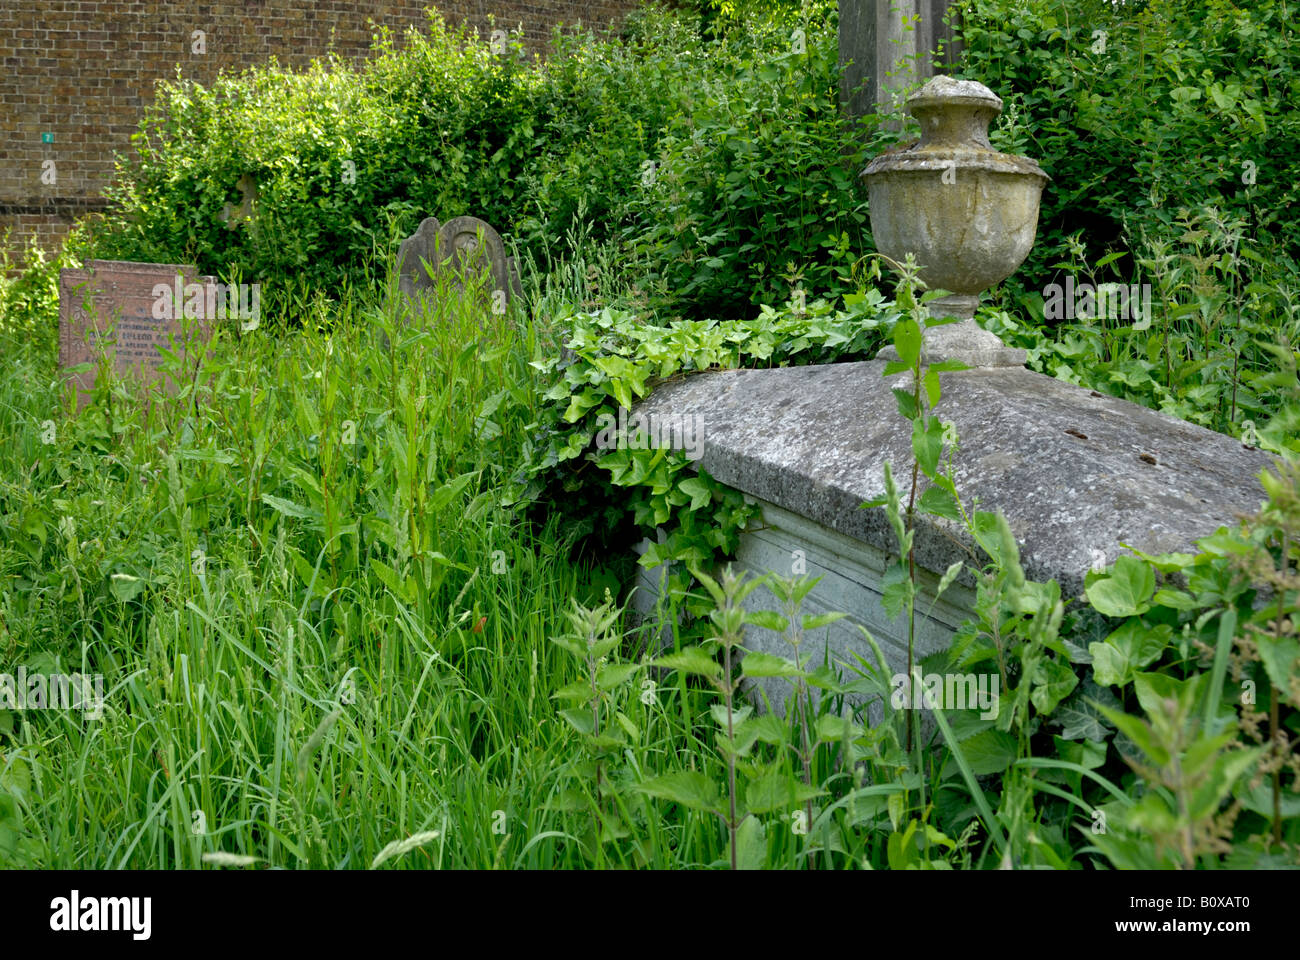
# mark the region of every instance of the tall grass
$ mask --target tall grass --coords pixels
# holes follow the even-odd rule
[[[60,386],[51,341],[4,333],[0,403],[0,626],[0,673],[81,671],[105,677],[102,718],[74,710],[0,711],[0,865],[54,868],[195,868],[233,862],[211,854],[252,857],[257,867],[311,868],[414,867],[526,868],[706,865],[726,857],[726,834],[710,818],[628,793],[620,799],[639,836],[600,851],[581,836],[588,818],[562,799],[585,788],[579,735],[558,719],[550,694],[579,675],[552,638],[565,634],[572,602],[597,603],[604,585],[574,558],[569,537],[548,521],[528,522],[497,503],[531,431],[540,394],[529,362],[555,341],[519,308],[497,317],[473,289],[463,299],[440,287],[414,318],[397,311],[390,291],[305,301],[293,335],[273,316],[249,332],[222,326],[192,368],[174,361],[175,395],[105,378],[78,416]],[[715,765],[703,694],[680,684],[621,704],[638,737],[616,767],[624,782],[658,772]],[[579,259],[527,281],[532,315],[612,281]],[[795,863],[796,846],[774,838],[772,864]],[[630,635],[619,658],[640,648]]]

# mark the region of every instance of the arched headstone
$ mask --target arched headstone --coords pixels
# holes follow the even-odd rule
[[[502,307],[521,290],[514,259],[506,256],[504,243],[496,230],[486,222],[474,216],[459,216],[442,225],[435,217],[426,218],[415,233],[401,244],[398,255],[399,289],[409,299],[416,300],[421,292],[433,287],[433,280],[425,266],[426,262],[433,271],[452,270],[458,279],[470,270],[479,269],[488,271],[486,291],[492,303]],[[454,287],[462,289],[461,281],[455,280]]]
[[[435,272],[438,267],[436,246],[440,225],[436,218],[430,217],[423,220],[415,234],[405,239],[400,246],[398,255],[399,289],[405,297],[415,300],[419,291],[432,285],[426,266],[426,261]]]

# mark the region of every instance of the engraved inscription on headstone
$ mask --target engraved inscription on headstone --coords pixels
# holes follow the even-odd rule
[[[488,275],[485,291],[491,302],[501,305],[520,293],[520,285],[514,258],[506,256],[504,244],[499,234],[486,222],[476,217],[461,216],[442,224],[434,217],[426,218],[415,233],[401,244],[398,255],[399,289],[408,298],[415,301],[422,292],[430,291],[435,285],[424,263],[436,273],[442,270],[453,271],[452,287],[463,290],[461,279],[467,271],[475,269],[486,270]]]
[[[191,337],[202,341],[211,336],[211,326],[206,310],[169,309],[184,303],[185,286],[196,282],[209,289],[215,289],[215,278],[197,276],[193,266],[93,260],[82,270],[65,269],[60,271],[60,307],[59,362],[62,370],[88,362],[96,366],[84,372],[67,374],[70,386],[77,391],[77,407],[81,410],[96,382],[100,351],[109,356],[118,374],[138,376],[149,383],[165,376],[158,368],[163,359],[158,349],[169,347],[169,335],[175,336],[177,346],[185,347],[181,340],[188,323]],[[185,313],[198,317],[186,321]],[[164,286],[169,293],[160,296]],[[168,309],[158,310],[160,302]],[[176,387],[169,381],[168,390]]]

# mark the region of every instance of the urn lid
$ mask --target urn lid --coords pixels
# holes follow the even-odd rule
[[[906,100],[908,110],[921,124],[921,146],[954,147],[993,151],[988,136],[988,125],[1002,111],[1003,101],[985,86],[974,80],[957,80],[941,75],[933,78]]]
[[[992,109],[994,117],[1002,111],[1003,101],[986,86],[978,81],[970,80],[958,80],[942,75],[937,75],[906,99],[909,112],[916,116],[918,107],[923,110],[931,104],[956,104],[974,108]]]
[[[956,167],[993,173],[1028,175],[1046,183],[1050,178],[1032,158],[999,153],[988,140],[988,126],[1002,111],[1003,101],[986,86],[976,80],[959,80],[938,74],[906,99],[907,110],[920,122],[921,135],[919,140],[892,148],[874,158],[861,175],[867,178],[881,172],[941,169]]]

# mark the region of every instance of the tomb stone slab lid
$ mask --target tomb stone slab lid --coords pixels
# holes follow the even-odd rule
[[[1019,367],[994,367],[941,374],[942,398],[934,414],[954,424],[959,440],[953,459],[955,484],[967,509],[1002,510],[1020,544],[1026,575],[1037,580],[1057,579],[1066,597],[1082,593],[1084,575],[1100,555],[1109,564],[1126,551],[1121,542],[1149,553],[1194,551],[1194,541],[1258,508],[1265,496],[1256,476],[1275,459],[1216,432]],[[650,418],[693,417],[703,433],[702,456],[695,464],[722,482],[890,553],[897,551],[883,508],[861,509],[861,504],[884,493],[884,463],[889,460],[901,490],[908,487],[912,459],[909,424],[899,416],[890,387],[905,385],[906,374],[884,379],[882,360],[827,365],[706,373],[661,386],[634,411]],[[941,572],[975,546],[961,524],[921,514],[916,537],[917,560],[924,568]]]

